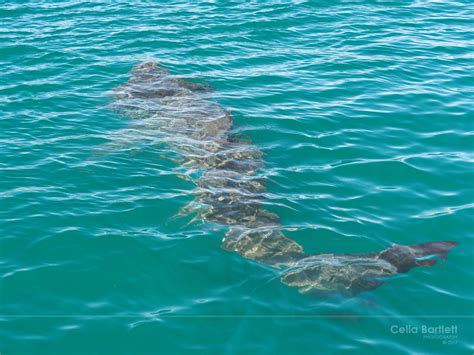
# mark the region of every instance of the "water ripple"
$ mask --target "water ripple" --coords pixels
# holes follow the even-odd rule
[[[382,352],[458,352],[472,349],[472,320],[459,317],[472,314],[472,245],[473,170],[472,7],[468,1],[311,2],[307,1],[164,2],[134,1],[97,2],[42,0],[7,3],[0,7],[1,26],[0,129],[0,241],[1,351],[7,353],[91,352],[119,353],[204,351],[209,352],[287,353],[361,351],[376,347]],[[126,80],[132,64],[157,59],[177,75],[212,85],[216,101],[233,113],[237,133],[264,153],[264,167],[257,174],[266,184],[266,207],[280,216],[283,231],[313,252],[364,252],[381,250],[392,243],[411,244],[451,238],[461,244],[444,264],[396,278],[374,292],[353,300],[305,298],[278,283],[279,273],[219,249],[224,229],[198,221],[182,213],[182,208],[193,202],[192,174],[172,159],[161,137],[137,137],[128,126],[128,120],[109,111],[107,92]],[[448,344],[414,334],[404,336],[390,332],[392,325],[460,325],[456,342]]]

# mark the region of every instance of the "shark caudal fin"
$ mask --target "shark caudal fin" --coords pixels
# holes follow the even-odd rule
[[[407,272],[413,268],[419,266],[432,267],[439,259],[446,260],[448,254],[453,247],[457,245],[457,242],[447,241],[443,241],[441,242],[430,242],[413,245],[394,245],[390,248],[383,251],[379,254],[379,258],[389,262],[397,268],[398,273],[403,273]]]
[[[445,260],[449,252],[457,243],[449,241],[442,242],[431,242],[408,246],[404,245],[395,245],[379,253],[359,254],[322,254],[307,256],[301,259],[292,267],[284,272],[281,281],[288,286],[299,288],[299,292],[316,295],[338,294],[348,296],[353,296],[363,291],[373,290],[385,283],[387,277],[406,272],[417,266],[431,267],[440,259]]]

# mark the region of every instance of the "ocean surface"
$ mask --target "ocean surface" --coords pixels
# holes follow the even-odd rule
[[[77,1],[2,1],[0,8],[0,354],[174,354],[198,351],[207,354],[313,354],[352,351],[365,354],[448,353],[472,354],[474,347],[474,292],[473,225],[474,189],[473,9],[471,1]],[[166,147],[159,144],[123,140],[112,149],[103,150],[130,122],[110,109],[108,92],[129,79],[132,66],[143,61],[158,61],[173,74],[207,84],[214,88],[214,100],[233,113],[236,132],[264,153],[265,164],[259,174],[266,179],[267,208],[280,216],[285,233],[313,253],[359,253],[379,251],[395,244],[411,244],[443,240],[459,242],[446,261],[431,268],[418,268],[390,280],[386,285],[352,298],[319,298],[301,294],[279,282],[279,272],[219,247],[226,229],[178,214],[193,198],[194,185],[182,177],[180,165],[166,158]]]

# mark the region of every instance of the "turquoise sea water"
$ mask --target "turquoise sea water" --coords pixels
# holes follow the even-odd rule
[[[350,350],[362,353],[472,353],[474,348],[473,305],[473,134],[473,12],[468,1],[337,1],[333,2],[275,1],[249,2],[57,1],[3,1],[0,8],[0,354],[144,353],[275,354],[337,353]],[[393,243],[410,244],[449,239],[460,243],[441,266],[413,269],[374,291],[348,299],[323,299],[303,295],[279,282],[278,272],[219,248],[224,229],[187,218],[174,218],[182,207],[193,200],[191,182],[181,179],[179,165],[163,157],[165,147],[144,142],[119,145],[114,151],[97,153],[129,120],[110,111],[106,92],[126,81],[133,64],[157,59],[174,74],[211,84],[216,101],[232,111],[237,131],[264,152],[265,168],[259,173],[267,178],[268,208],[279,215],[287,234],[312,252],[358,253],[383,250]],[[424,327],[457,327],[455,334],[423,334]]]

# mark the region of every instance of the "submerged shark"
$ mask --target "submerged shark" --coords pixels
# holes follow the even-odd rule
[[[431,267],[440,259],[446,259],[448,253],[457,243],[449,241],[431,242],[413,245],[394,245],[382,251],[363,254],[307,254],[298,243],[284,235],[277,215],[263,208],[265,189],[262,179],[256,174],[262,167],[262,154],[256,147],[238,138],[232,132],[233,123],[231,114],[211,99],[211,91],[209,87],[173,76],[156,62],[147,62],[136,65],[131,71],[130,79],[112,91],[112,109],[133,119],[131,125],[141,136],[148,137],[156,135],[162,136],[169,150],[180,157],[181,164],[188,169],[195,185],[195,202],[186,209],[195,212],[199,219],[229,227],[221,244],[224,249],[238,253],[245,258],[282,270],[281,281],[286,285],[296,287],[302,293],[322,295],[330,293],[352,296],[364,291],[375,289],[384,283],[389,276],[407,272],[417,266]]]

